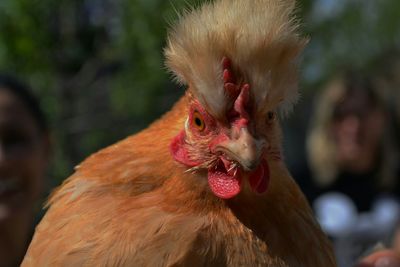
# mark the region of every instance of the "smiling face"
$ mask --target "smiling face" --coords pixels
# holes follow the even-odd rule
[[[2,88],[0,91],[0,221],[4,220],[11,217],[17,213],[32,209],[32,205],[38,198],[42,190],[44,173],[47,162],[47,147],[44,134],[39,129],[38,125],[21,100],[18,98],[9,90]]]
[[[361,173],[372,170],[375,166],[384,133],[386,115],[382,106],[374,101],[374,96],[368,95],[365,90],[359,89],[347,93],[339,104],[335,108],[332,125],[332,132],[335,144],[337,148],[337,161],[340,167],[345,170],[357,173]]]
[[[184,164],[194,171],[203,169],[207,171],[208,184],[212,192],[217,196],[224,199],[229,199],[239,194],[242,188],[243,182],[247,180],[254,193],[264,193],[267,189],[269,182],[269,168],[266,158],[280,160],[279,140],[276,139],[278,127],[275,112],[270,111],[265,114],[258,112],[252,99],[250,85],[246,83],[237,83],[228,61],[224,61],[224,69],[223,73],[224,87],[229,104],[225,109],[225,113],[217,118],[211,115],[197,99],[191,97],[188,115],[184,128],[171,144],[171,151],[176,161]]]
[[[45,169],[47,165],[49,144],[47,135],[40,128],[37,121],[21,99],[16,94],[12,89],[5,88],[0,86],[0,260],[0,266],[17,266],[25,253],[27,244],[32,230],[32,225],[34,217],[34,205],[38,200],[43,188],[43,182]]]

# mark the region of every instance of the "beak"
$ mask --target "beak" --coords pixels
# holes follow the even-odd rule
[[[236,161],[241,164],[241,165],[245,171],[252,171],[256,169],[260,163],[263,150],[266,144],[266,140],[257,140],[251,135],[246,127],[242,127],[239,131],[238,135],[235,138],[224,141],[216,145],[215,151],[224,153],[228,157]]]

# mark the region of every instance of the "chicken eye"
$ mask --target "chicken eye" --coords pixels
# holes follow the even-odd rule
[[[272,111],[271,111],[267,113],[267,120],[266,118],[267,123],[271,123],[275,120],[276,116],[276,113]]]
[[[195,111],[193,114],[193,122],[194,126],[198,129],[196,130],[203,131],[205,128],[205,124],[203,119],[201,115],[198,111]]]

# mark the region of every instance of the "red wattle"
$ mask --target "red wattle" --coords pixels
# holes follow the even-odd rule
[[[249,183],[253,191],[260,194],[266,192],[268,188],[270,177],[269,165],[268,165],[267,161],[263,160],[257,169],[253,172],[249,174]]]
[[[224,199],[228,199],[233,197],[240,193],[241,189],[241,185],[242,181],[240,173],[238,170],[234,171],[227,171],[224,166],[224,163],[221,161],[216,168],[212,168],[208,170],[208,181],[211,191],[218,197]]]

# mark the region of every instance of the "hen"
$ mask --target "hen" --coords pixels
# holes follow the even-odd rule
[[[170,111],[148,128],[89,157],[77,169],[50,198],[48,212],[38,226],[22,266],[264,266],[325,267],[336,266],[329,242],[319,228],[304,197],[286,169],[282,157],[280,128],[276,113],[288,110],[297,97],[297,58],[307,41],[299,36],[297,21],[293,16],[295,2],[290,0],[217,0],[185,14],[170,32],[165,52],[168,67],[175,73],[179,82],[188,85],[187,92]]]

